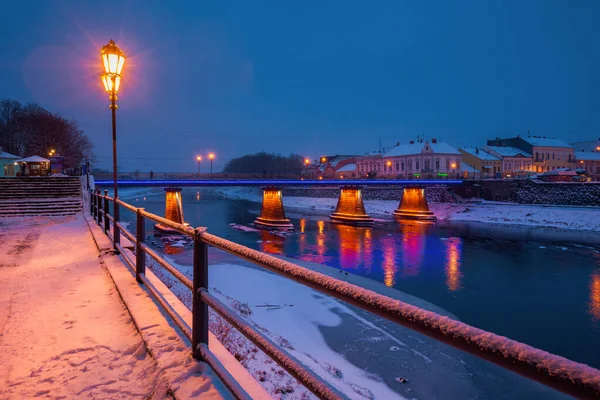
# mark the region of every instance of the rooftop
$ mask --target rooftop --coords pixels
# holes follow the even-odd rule
[[[343,166],[335,172],[351,172],[356,170],[356,165],[355,163],[351,163]]]
[[[528,137],[522,139],[534,146],[547,147],[555,147],[572,148],[572,146],[564,141],[560,139],[541,137]]]
[[[7,159],[18,159],[21,157],[12,154],[5,151],[1,151],[0,149],[0,158]]]
[[[481,149],[480,148],[478,153],[476,148],[470,147],[468,147],[459,149],[469,154],[482,160],[493,161],[497,161],[501,160],[497,157]]]
[[[428,146],[433,153],[444,154],[460,154],[460,152],[456,149],[447,143],[442,141],[436,140],[436,142],[431,141],[409,143],[405,144],[400,144],[394,147],[384,154],[384,157],[402,156],[409,155],[419,154],[423,152]]]
[[[36,155],[34,155],[29,157],[28,157],[17,160],[17,162],[50,162],[50,160]]]
[[[512,146],[486,146],[486,148],[499,154],[506,157],[516,156],[520,154],[521,155],[525,157],[532,157],[532,155]]]
[[[600,152],[575,152],[575,157],[577,160],[592,161],[600,161]]]

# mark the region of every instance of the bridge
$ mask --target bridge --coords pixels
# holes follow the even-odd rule
[[[353,180],[310,180],[256,179],[241,180],[225,179],[156,179],[139,180],[131,179],[119,179],[118,182],[119,187],[167,187],[171,186],[182,187],[212,186],[216,187],[239,186],[322,186],[348,185],[367,186],[422,186],[420,187],[447,185],[455,185],[462,184],[463,180]],[[111,179],[95,180],[96,186],[112,186],[114,181]]]
[[[424,187],[455,185],[462,184],[461,180],[327,180],[303,180],[259,179],[237,180],[216,179],[216,180],[181,179],[177,180],[118,180],[119,187],[165,187],[167,194],[167,208],[181,207],[179,193],[170,188],[192,187],[263,186],[263,197],[260,216],[255,220],[254,224],[267,228],[289,230],[295,229],[291,222],[285,215],[283,204],[281,187],[290,186],[311,186],[315,187],[336,186],[341,186],[338,203],[334,212],[330,215],[330,219],[335,222],[362,226],[374,224],[374,220],[366,212],[363,201],[361,187],[368,186],[404,187],[403,195],[399,205],[393,214],[395,219],[434,220],[435,216],[429,209],[425,195]],[[113,185],[113,180],[100,180],[95,183],[99,187]]]

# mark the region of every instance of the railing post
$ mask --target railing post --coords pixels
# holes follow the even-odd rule
[[[114,229],[113,236],[113,241],[115,250],[117,249],[116,245],[121,243],[120,242],[120,230],[117,225],[118,224],[116,223],[120,221],[119,210],[119,206],[117,202],[117,198],[118,197],[114,196],[113,205],[113,218],[114,222],[113,225]]]
[[[192,349],[194,358],[199,359],[203,358],[198,348],[199,344],[208,344],[208,305],[201,300],[200,289],[204,288],[208,290],[208,246],[200,238],[200,231],[196,229],[194,236],[193,271],[193,285],[192,322]]]
[[[104,191],[104,228],[105,234],[109,232],[110,230],[109,209],[108,191],[106,188]]]
[[[94,200],[93,191],[90,189],[88,189],[88,195],[90,207],[90,215],[93,215],[94,213]]]
[[[95,221],[97,218],[97,202],[96,191],[94,190],[92,190],[91,194],[92,198],[93,210],[92,215]]]
[[[142,248],[142,244],[145,239],[145,220],[142,213],[143,208],[138,208],[136,212],[137,216],[136,233],[136,280],[140,283],[142,283],[140,275],[145,274],[145,253]]]
[[[97,189],[97,201],[98,205],[97,218],[97,223],[100,227],[102,223],[102,215],[100,211],[102,208],[102,204],[101,193],[100,189]]]

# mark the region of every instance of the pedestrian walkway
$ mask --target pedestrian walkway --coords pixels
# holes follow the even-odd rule
[[[123,303],[106,269],[101,265],[97,249],[81,213],[73,216],[0,219],[0,399],[51,398],[93,398],[98,399],[145,398],[160,399],[166,397],[167,385],[161,380],[155,360],[150,356]]]

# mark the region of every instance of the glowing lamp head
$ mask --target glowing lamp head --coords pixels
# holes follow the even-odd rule
[[[582,160],[580,160],[580,164],[583,164],[585,162]]]
[[[110,75],[104,74],[101,77],[102,82],[107,93],[118,93],[120,87],[120,83],[121,77],[117,75],[113,79]]]
[[[600,146],[597,146],[596,149],[596,151],[600,151]]]
[[[215,157],[214,153],[209,153],[208,157],[209,157],[210,160],[213,160]]]
[[[387,163],[386,163],[388,167],[392,166],[392,162],[391,161],[387,161]]]
[[[201,161],[202,159],[202,157],[201,156],[197,156],[197,161]]]
[[[320,175],[318,179],[320,180],[323,180],[323,177],[321,176]]]
[[[304,161],[304,162],[306,165],[310,164],[310,161],[307,157]]]
[[[113,40],[110,40],[108,44],[102,47],[101,51],[101,55],[104,66],[105,72],[106,74],[115,75],[121,75],[122,70],[125,60],[125,55],[118,47]]]
[[[320,159],[322,163],[326,162],[326,157],[321,157],[321,159]]]
[[[109,93],[118,93],[120,85],[121,74],[125,60],[125,55],[116,45],[113,40],[110,40],[108,44],[101,48],[101,56],[104,67],[104,73],[101,77],[105,90]]]
[[[452,163],[451,166],[453,169],[456,168],[456,163]]]

